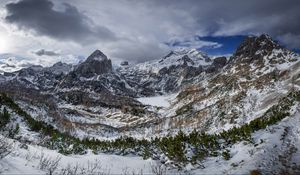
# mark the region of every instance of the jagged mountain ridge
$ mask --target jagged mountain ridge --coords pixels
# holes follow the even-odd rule
[[[33,66],[19,71],[8,74],[4,74],[3,83],[0,84],[2,91],[7,93],[15,98],[20,104],[25,109],[31,112],[33,116],[41,120],[45,120],[63,131],[75,130],[74,134],[78,136],[78,131],[86,133],[86,130],[81,127],[92,128],[92,135],[99,137],[106,137],[110,135],[118,136],[120,133],[125,134],[132,131],[136,127],[140,127],[157,122],[159,118],[162,114],[158,113],[159,108],[146,106],[138,101],[134,99],[134,97],[157,94],[157,89],[146,94],[140,93],[147,91],[143,81],[140,81],[148,78],[148,73],[136,74],[139,78],[133,83],[138,86],[133,86],[129,80],[124,74],[128,74],[132,69],[136,71],[136,67],[131,67],[125,70],[123,69],[112,70],[111,61],[101,51],[97,50],[83,62],[75,66],[68,65],[63,63],[58,63],[50,67]],[[175,84],[178,80],[178,88],[174,88],[167,91],[159,91],[160,93],[175,92],[183,82],[182,79],[191,79],[197,75],[205,72],[203,70],[213,66],[213,62],[204,54],[194,50],[189,51],[185,50],[181,50],[157,61],[158,62],[165,61],[164,66],[160,67],[159,72],[150,73],[153,79],[147,82],[149,88],[154,85],[158,85],[161,87],[167,86],[171,79]],[[186,76],[187,71],[194,72],[200,70],[197,74]],[[173,58],[173,61],[166,61]],[[206,62],[202,67],[202,62]],[[41,116],[40,111],[43,111]],[[178,62],[174,61],[175,58]]]
[[[226,58],[218,58],[225,60],[225,63],[221,64],[211,60],[207,55],[195,49],[188,50],[186,49],[178,49],[171,52],[165,56],[163,58],[143,63],[138,64],[133,66],[123,66],[116,70],[126,79],[126,80],[130,85],[136,89],[141,96],[151,96],[168,93],[171,93],[180,89],[182,85],[186,84],[186,82],[195,77],[201,74],[210,73],[214,73],[216,72],[225,65],[227,61]]]
[[[253,118],[259,117],[262,112],[266,110],[290,89],[289,82],[293,81],[297,87],[298,55],[291,52],[279,46],[266,35],[258,37],[250,37],[245,40],[229,60],[225,57],[221,57],[211,60],[207,55],[195,50],[185,50],[173,51],[161,59],[139,64],[133,66],[125,65],[114,71],[110,61],[101,51],[97,50],[83,62],[73,68],[62,63],[57,64],[49,68],[33,67],[21,70],[5,76],[0,88],[5,92],[15,97],[25,109],[35,113],[36,109],[44,110],[44,118],[57,118],[54,124],[67,131],[71,123],[75,124],[73,130],[83,132],[82,126],[92,128],[94,135],[107,136],[107,131],[112,131],[116,137],[121,133],[125,135],[128,133],[140,135],[153,135],[159,131],[161,135],[171,132],[178,132],[178,125],[187,130],[197,129],[212,132],[229,127],[242,124]],[[145,106],[134,98],[141,96],[150,96],[168,93],[180,93],[170,106],[162,110],[154,106]],[[255,102],[260,95],[264,101],[274,100],[272,104],[256,104]],[[53,71],[58,67],[67,67],[67,69],[58,74]],[[273,91],[281,92],[276,95]],[[59,120],[64,119],[63,125]],[[44,108],[50,104],[51,108]]]

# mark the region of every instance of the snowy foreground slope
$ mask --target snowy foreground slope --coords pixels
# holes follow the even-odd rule
[[[65,156],[53,150],[49,150],[45,148],[37,146],[30,146],[26,149],[20,148],[20,143],[14,143],[15,150],[8,156],[0,162],[1,173],[6,174],[45,174],[49,173],[48,167],[43,168],[41,164],[42,158],[54,161],[59,160],[57,170],[56,168],[55,173],[61,174],[68,168],[73,172],[77,167],[78,169],[76,173],[81,174],[79,173],[86,174],[93,173],[116,174],[129,173],[136,172],[134,173],[142,172],[146,174],[151,173],[151,166],[155,165],[155,162],[150,160],[144,160],[140,157],[130,156],[127,157],[123,156],[105,154],[95,155],[91,153],[84,155]]]
[[[300,174],[299,144],[300,118],[299,104],[300,98],[300,56],[279,45],[267,35],[246,38],[231,57],[220,57],[212,59],[202,52],[195,50],[176,50],[159,59],[134,65],[123,63],[119,68],[113,68],[111,60],[98,49],[84,61],[75,66],[59,62],[50,67],[30,66],[17,71],[5,71],[0,73],[0,172],[7,174],[96,174],[204,174]]]
[[[287,118],[275,125],[259,131],[253,134],[254,142],[260,143],[256,145],[252,145],[240,143],[233,145],[230,149],[231,159],[227,161],[221,158],[209,158],[203,162],[203,168],[199,169],[194,169],[192,165],[189,165],[184,169],[179,172],[171,169],[161,168],[163,172],[172,173],[205,174],[247,174],[254,170],[258,170],[271,173],[277,173],[299,172],[300,164],[300,132],[299,128],[300,118],[299,105],[293,109],[293,116]],[[140,157],[134,156],[125,156],[105,154],[94,155],[91,151],[84,155],[80,155],[64,156],[56,151],[38,146],[29,145],[24,148],[23,144],[16,141],[10,140],[13,144],[13,150],[11,154],[0,161],[0,165],[1,173],[6,174],[45,174],[49,173],[49,167],[42,167],[42,162],[44,159],[54,161],[59,160],[58,166],[53,172],[60,174],[70,169],[73,170],[77,168],[78,174],[83,172],[83,174],[90,173],[119,174],[128,174],[137,173],[150,174],[155,173],[155,168],[159,166],[159,162],[150,159],[144,160]]]

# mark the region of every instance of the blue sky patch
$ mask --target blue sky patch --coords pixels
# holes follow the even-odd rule
[[[210,55],[223,55],[232,54],[236,49],[239,45],[247,36],[242,35],[239,35],[235,36],[204,36],[206,37],[195,36],[190,38],[182,39],[176,39],[169,42],[164,43],[172,48],[180,47],[195,48],[206,53]]]
[[[214,42],[221,44],[223,46],[214,48],[214,47],[205,46],[201,48],[196,48],[198,49],[209,54],[210,55],[223,55],[230,54],[234,53],[237,48],[243,41],[247,36],[242,35],[239,35],[235,36],[214,36],[198,37],[200,40]]]

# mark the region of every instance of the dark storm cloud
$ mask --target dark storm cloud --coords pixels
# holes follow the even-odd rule
[[[197,24],[193,26],[195,30],[199,29],[203,35],[218,35],[216,36],[229,35],[254,34],[267,33],[278,39],[283,38],[282,41],[288,42],[287,44],[293,47],[297,44],[297,47],[300,47],[300,43],[299,39],[300,35],[300,0],[291,0],[287,1],[283,0],[253,0],[249,1],[233,0],[196,0],[178,1],[166,0],[164,1],[156,1],[150,2],[155,6],[159,7],[163,6],[175,10],[187,12],[189,15]]]
[[[48,56],[59,56],[60,54],[54,51],[47,50],[41,49],[39,50],[31,52],[34,53],[36,55],[41,56],[45,56],[43,55]]]
[[[20,0],[16,2],[9,2],[12,0],[1,0],[0,4],[7,4],[5,7],[7,12],[6,21],[19,27],[20,30],[30,31],[37,35],[47,36],[57,39],[57,41],[49,44],[40,46],[44,40],[40,37],[33,37],[33,40],[39,40],[38,46],[33,48],[48,48],[53,46],[54,50],[62,50],[66,53],[79,54],[89,54],[90,50],[98,49],[102,50],[110,57],[118,59],[124,59],[137,62],[158,58],[169,52],[173,48],[165,44],[174,41],[179,41],[178,46],[195,47],[202,49],[207,47],[211,48],[212,44],[220,49],[227,50],[225,44],[207,38],[208,36],[213,37],[225,37],[230,38],[235,36],[258,35],[262,33],[266,33],[290,48],[300,49],[300,0],[189,0],[85,0]],[[74,41],[83,45],[81,46],[62,42],[63,41]],[[195,40],[195,36],[200,36],[199,40]]]
[[[8,13],[5,19],[8,23],[14,24],[20,28],[20,29],[32,31],[39,35],[48,36],[60,40],[69,40],[84,44],[92,43],[100,41],[108,41],[115,40],[115,36],[110,30],[103,26],[95,25],[93,23],[88,17],[79,12],[77,8],[67,3],[63,3],[64,10],[60,11],[54,9],[54,5],[51,1],[47,0],[21,0],[17,2],[8,3],[5,7]]]

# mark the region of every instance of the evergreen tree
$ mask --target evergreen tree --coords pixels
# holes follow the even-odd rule
[[[6,126],[6,125],[10,120],[10,115],[6,108],[4,107],[3,111],[4,112],[0,113],[0,128],[2,128]]]

